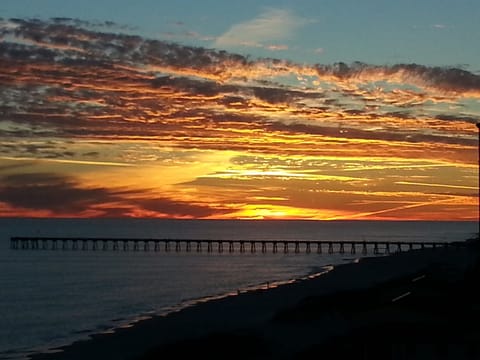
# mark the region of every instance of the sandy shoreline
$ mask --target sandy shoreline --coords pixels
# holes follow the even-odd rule
[[[430,274],[433,267],[447,269],[443,277],[462,277],[474,263],[476,254],[467,248],[418,250],[381,257],[366,258],[355,264],[337,265],[334,270],[322,276],[279,286],[266,290],[262,289],[197,304],[166,316],[158,316],[139,322],[130,328],[118,329],[114,334],[96,335],[90,340],[80,341],[63,348],[61,352],[48,354],[36,354],[31,358],[48,360],[63,359],[152,359],[182,354],[186,356],[204,352],[211,358],[226,357],[225,351],[233,352],[227,357],[240,358],[292,358],[316,346],[346,335],[352,331],[352,323],[338,310],[331,310],[344,301],[349,306],[357,302],[358,292],[368,292],[381,285],[405,281],[412,287],[412,280],[417,279],[416,283],[422,283],[421,279]],[[402,296],[409,298],[410,287],[403,289],[403,285],[391,288],[390,301],[398,297],[402,303]]]

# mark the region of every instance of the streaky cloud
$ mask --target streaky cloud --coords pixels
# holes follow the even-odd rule
[[[7,160],[17,161],[40,162],[53,162],[69,164],[83,165],[87,165],[104,166],[127,167],[132,167],[136,166],[135,164],[123,163],[116,162],[100,161],[77,160],[71,159],[63,159],[41,158],[36,158],[14,157],[10,157],[0,156],[0,159]]]

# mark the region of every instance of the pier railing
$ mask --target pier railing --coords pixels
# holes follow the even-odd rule
[[[300,253],[355,254],[360,253],[364,255],[369,253],[378,254],[386,254],[417,249],[462,246],[463,242],[412,242],[398,241],[394,242],[380,241],[331,241],[261,240],[220,240],[196,239],[114,238],[57,237],[23,237],[15,236],[10,239],[11,250],[59,250],[82,251],[150,251],[201,252],[205,251],[209,253],[216,252],[220,253],[227,252],[232,253],[236,252],[245,253],[267,252],[274,253]]]

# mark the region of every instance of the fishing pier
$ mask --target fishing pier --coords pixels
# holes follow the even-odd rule
[[[300,253],[355,254],[360,253],[364,255],[369,254],[387,254],[417,249],[462,246],[463,242],[397,242],[375,241],[327,241],[263,240],[219,240],[197,239],[115,238],[56,237],[22,237],[16,236],[10,238],[10,247],[14,250],[48,250],[81,251],[143,251],[168,252],[172,251],[179,252],[197,252],[220,253],[227,252],[254,253],[258,252],[265,253]]]

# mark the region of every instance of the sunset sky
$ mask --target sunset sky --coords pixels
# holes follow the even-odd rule
[[[204,1],[104,0],[88,1],[42,0],[2,0],[0,4],[0,216],[45,217],[133,217],[242,219],[477,220],[478,214],[478,131],[475,125],[480,119],[480,1],[431,0],[397,1],[364,0]]]

